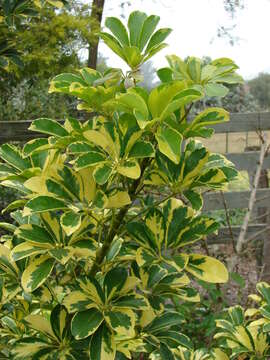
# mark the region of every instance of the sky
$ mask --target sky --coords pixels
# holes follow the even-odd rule
[[[125,15],[134,10],[140,10],[145,12],[149,15],[153,14],[161,16],[160,27],[171,27],[173,31],[166,41],[169,46],[153,57],[153,64],[157,69],[167,64],[165,57],[168,54],[175,54],[183,58],[187,56],[196,56],[198,57],[209,56],[213,59],[220,57],[229,57],[233,59],[239,67],[239,73],[246,79],[251,79],[261,72],[270,72],[270,47],[269,43],[270,27],[270,0],[245,0],[245,8],[239,11],[233,22],[230,17],[225,11],[223,5],[223,0],[130,0],[131,6],[125,8]],[[240,40],[233,46],[230,45],[228,39],[217,38],[217,28],[221,25],[229,26],[234,23],[238,24],[233,32]],[[119,5],[120,0],[107,0],[105,3],[105,13],[103,19],[103,25],[106,16],[120,16],[121,12]],[[123,66],[122,61],[115,55],[102,43],[99,50],[107,59],[108,65],[114,67]],[[124,18],[123,22],[127,22]]]

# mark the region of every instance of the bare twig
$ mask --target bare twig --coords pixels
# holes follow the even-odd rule
[[[221,190],[220,192],[221,194],[224,207],[226,217],[227,227],[228,225],[231,240],[234,252],[236,252],[235,243],[232,229],[230,219],[227,205],[224,195],[223,191]]]
[[[242,252],[244,244],[246,243],[246,239],[245,238],[249,222],[256,198],[256,194],[262,169],[262,167],[265,155],[268,148],[268,144],[266,140],[266,136],[263,132],[262,134],[260,134],[261,143],[261,147],[259,159],[258,164],[255,175],[253,180],[251,193],[248,206],[248,209],[245,216],[236,245],[236,251],[238,255]]]

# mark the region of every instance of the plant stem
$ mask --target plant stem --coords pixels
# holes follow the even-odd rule
[[[110,248],[110,246],[122,223],[131,205],[126,205],[128,206],[123,207],[115,217],[112,221],[112,225],[109,231],[108,235],[105,239],[103,244],[101,248],[97,251],[95,261],[91,268],[90,273],[90,277],[94,277],[99,270],[104,259],[106,255]],[[145,171],[147,167],[152,160],[151,158],[146,158],[142,160],[141,169],[141,174],[140,178],[134,181],[131,188],[129,193],[132,205],[132,203],[137,194],[137,190],[139,187]]]

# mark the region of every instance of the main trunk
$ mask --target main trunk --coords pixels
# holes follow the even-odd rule
[[[95,69],[96,69],[97,65],[98,49],[99,39],[98,32],[100,31],[101,27],[102,16],[104,7],[105,0],[93,0],[92,6],[91,19],[91,26],[93,34],[93,39],[89,45],[88,62],[88,67]]]

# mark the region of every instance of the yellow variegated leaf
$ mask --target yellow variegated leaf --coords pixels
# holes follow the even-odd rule
[[[235,330],[233,334],[236,340],[239,342],[249,350],[249,351],[253,351],[254,349],[249,336],[247,332],[248,331],[244,326],[240,325],[239,326],[235,326]]]
[[[148,250],[142,247],[141,247],[137,250],[136,255],[136,261],[138,265],[140,267],[150,263],[152,263],[156,260],[157,260],[156,256],[155,256]]]
[[[140,280],[137,277],[133,276],[128,276],[124,284],[121,289],[120,289],[118,293],[120,297],[121,296],[124,295],[133,290],[135,290],[136,286],[138,286],[140,284]]]
[[[270,348],[267,340],[267,334],[266,334],[262,332],[260,327],[258,326],[254,326],[250,325],[249,327],[248,325],[248,329],[251,334],[254,341],[255,346],[255,350],[257,354],[264,355],[265,351]]]
[[[48,347],[48,344],[39,339],[37,339],[31,338],[29,342],[26,339],[16,344],[12,352],[16,360],[23,360],[31,358],[32,356],[40,350]]]
[[[260,314],[260,313],[259,309],[254,308],[250,308],[246,310],[245,313],[245,317],[252,317],[256,315]]]
[[[55,339],[55,336],[52,330],[50,323],[50,321],[40,315],[32,315],[32,314],[25,317],[24,320],[27,324],[28,326],[37,331],[42,333],[51,338]]]
[[[26,257],[33,256],[33,255],[42,254],[48,251],[49,248],[50,249],[49,245],[47,248],[43,246],[43,247],[34,246],[34,245],[30,243],[25,242],[16,246],[12,251],[12,259],[13,257],[14,261],[17,261]]]
[[[109,311],[105,312],[105,319],[107,323],[113,331],[120,335],[124,335],[131,338],[135,336],[135,327],[136,317],[135,313],[131,310],[125,309],[117,309],[113,308]]]
[[[49,193],[47,189],[46,182],[47,176],[45,175],[41,175],[43,176],[35,176],[30,178],[24,182],[24,186],[28,189],[35,193],[46,195],[50,194]]]
[[[116,346],[113,335],[106,325],[107,324],[102,324],[98,329],[93,335],[91,338],[90,343],[90,356],[91,360],[114,360],[115,358],[116,350]]]
[[[97,284],[95,284],[88,279],[84,278],[78,281],[80,287],[83,291],[88,297],[93,302],[102,307],[103,306],[103,302],[97,286]]]
[[[157,246],[160,251],[163,241],[164,243],[166,229],[165,222],[163,215],[159,210],[155,209],[151,210],[151,212],[150,210],[145,219],[145,223],[150,230],[151,230],[154,235]]]
[[[67,246],[63,248],[57,248],[49,250],[49,254],[54,258],[60,263],[63,265],[65,265],[70,259],[73,255],[73,248],[68,246]]]
[[[137,179],[140,177],[141,171],[140,166],[137,161],[133,160],[127,160],[129,161],[125,161],[125,162],[122,166],[118,166],[117,168],[117,172],[124,176],[125,176],[132,179]]]
[[[44,283],[50,274],[54,266],[55,261],[51,256],[45,255],[43,255],[38,258],[32,261],[24,271],[22,275],[21,281],[23,287],[26,292],[32,292]]]
[[[108,196],[108,204],[105,206],[108,208],[119,208],[127,205],[131,203],[131,201],[128,192],[116,190],[114,193]]]
[[[85,201],[90,202],[94,199],[96,191],[96,184],[93,177],[93,169],[89,167],[85,168],[78,171],[78,174],[81,180],[82,185],[80,188],[80,195],[81,201]]]
[[[117,156],[115,149],[115,145],[110,137],[106,132],[104,132],[93,130],[88,130],[83,133],[84,137],[92,143],[100,147],[104,150],[114,158]]]
[[[185,269],[187,271],[196,277],[204,281],[212,283],[224,283],[228,281],[228,272],[224,264],[223,264],[218,260],[214,258],[208,256],[196,254],[188,254],[189,258],[189,262]]]
[[[81,291],[73,291],[64,298],[63,305],[67,308],[69,313],[71,313],[88,309],[95,307],[95,303],[91,301],[87,295]]]
[[[140,319],[140,325],[143,329],[145,327],[153,321],[156,316],[156,314],[151,306],[149,309],[142,311],[142,313]]]
[[[134,352],[138,353],[139,352],[146,352],[145,345],[143,341],[143,339],[135,338],[129,338],[118,336],[116,335],[114,339],[115,339],[117,350],[118,351],[125,355],[128,359],[132,358],[132,357],[131,353]]]
[[[57,240],[57,242],[60,242],[63,237],[63,232],[60,225],[60,222],[59,222],[57,217],[52,215],[53,214],[49,212],[45,212],[40,215],[40,216],[44,225],[49,232],[54,235]]]
[[[229,358],[226,353],[221,350],[217,348],[212,350],[214,351],[212,352],[214,356],[214,359],[212,360],[216,359],[214,360],[229,360]]]
[[[255,294],[249,294],[248,297],[250,299],[253,301],[258,302],[256,303],[260,303],[262,300],[262,299],[259,295]]]
[[[73,211],[68,211],[70,212],[66,212],[61,216],[61,220],[60,221],[63,229],[68,236],[72,235],[75,231],[79,229],[81,225],[81,215],[79,214],[74,213]]]
[[[12,258],[11,253],[11,251],[7,246],[0,244],[0,268],[4,269],[4,271],[8,272],[14,275],[14,271],[16,275],[17,274],[19,273],[19,270],[15,262]],[[9,265],[10,263],[10,267]]]

